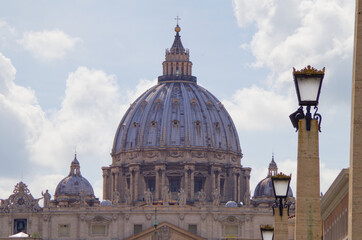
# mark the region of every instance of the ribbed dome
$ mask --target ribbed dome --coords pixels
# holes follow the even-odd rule
[[[70,196],[79,196],[82,190],[86,196],[94,196],[94,192],[92,187],[88,180],[83,177],[80,173],[80,168],[78,160],[77,161],[76,155],[75,157],[71,164],[70,171],[69,175],[65,178],[60,181],[56,188],[55,194],[55,198],[56,197],[63,195]]]
[[[133,103],[124,116],[119,125],[115,138],[113,148],[113,153],[135,149],[154,149],[158,150],[163,147],[194,148],[210,148],[218,150],[226,150],[241,156],[241,151],[237,132],[230,116],[219,100],[205,89],[192,82],[174,80],[169,82],[162,82],[148,90],[143,94]]]

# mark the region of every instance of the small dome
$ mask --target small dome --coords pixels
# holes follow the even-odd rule
[[[278,170],[278,168],[276,163],[274,160],[274,153],[272,156],[272,159],[269,165],[268,169],[268,173],[267,177],[260,181],[257,185],[254,192],[254,198],[260,198],[264,197],[268,198],[269,197],[273,197],[274,199],[274,195],[272,183],[271,176],[275,176],[277,174]],[[289,187],[288,193],[288,197],[293,197],[293,193],[291,188]]]
[[[225,207],[231,208],[235,208],[239,206],[238,205],[235,201],[228,201],[225,205]]]
[[[72,196],[76,195],[77,197],[83,191],[86,196],[94,196],[94,193],[93,189],[91,185],[86,178],[83,177],[80,173],[80,168],[79,163],[75,154],[75,157],[71,164],[70,171],[69,175],[65,178],[60,181],[56,188],[55,195],[55,197],[62,195]]]
[[[260,181],[256,187],[254,193],[254,198],[263,197],[274,197],[274,193],[273,190],[271,177],[267,177]],[[288,197],[293,197],[293,193],[291,188],[289,187],[288,193]]]
[[[105,200],[101,202],[100,205],[101,206],[111,206],[112,204],[112,202],[108,200]]]

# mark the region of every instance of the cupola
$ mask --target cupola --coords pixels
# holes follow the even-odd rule
[[[176,35],[173,43],[171,48],[166,50],[165,56],[165,60],[163,63],[163,75],[158,77],[158,83],[178,80],[183,81],[192,82],[196,83],[197,78],[194,76],[192,76],[192,63],[189,59],[189,50],[184,48],[182,44],[181,39],[180,33],[181,29],[178,23],[175,28]]]

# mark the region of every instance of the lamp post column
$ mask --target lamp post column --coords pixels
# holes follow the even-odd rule
[[[281,210],[283,211],[282,216],[279,214],[280,209],[277,209],[275,210],[279,213],[276,213],[274,215],[274,239],[279,240],[288,240],[288,209],[286,208],[282,208]]]
[[[311,119],[311,127],[309,131],[307,130],[306,125],[307,120],[305,118],[299,120],[298,142],[297,185],[296,217],[295,232],[295,240],[320,240],[322,236],[322,226],[320,206],[319,155],[319,141],[318,143],[319,127],[317,119]]]

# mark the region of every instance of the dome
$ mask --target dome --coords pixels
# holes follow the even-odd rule
[[[262,198],[266,197],[266,198],[270,197],[274,198],[274,194],[273,189],[271,176],[277,175],[278,169],[276,162],[274,160],[274,155],[273,153],[272,159],[269,165],[268,172],[268,176],[259,182],[256,187],[254,193],[254,198]],[[289,187],[288,193],[288,197],[293,197],[293,193],[291,187]]]
[[[255,189],[254,194],[254,198],[263,197],[274,197],[274,194],[272,185],[272,181],[270,176],[266,177],[268,178],[265,178],[258,183]],[[288,193],[288,197],[293,197],[293,193],[291,187],[289,187]]]
[[[239,206],[238,205],[235,201],[228,201],[225,205],[225,207],[231,208],[235,208]]]
[[[113,152],[143,149],[158,149],[161,147],[206,148],[212,148],[218,150],[227,150],[240,155],[241,153],[237,132],[230,116],[218,99],[205,89],[194,83],[174,81],[176,82],[161,83],[148,90],[135,101],[128,110],[121,121],[114,141]]]
[[[60,181],[56,188],[55,195],[55,197],[62,196],[60,195],[72,196],[76,195],[77,197],[83,191],[86,196],[94,196],[94,192],[92,187],[91,185],[86,178],[83,177],[80,173],[80,168],[79,163],[75,154],[75,157],[71,164],[70,171],[69,175]]]

